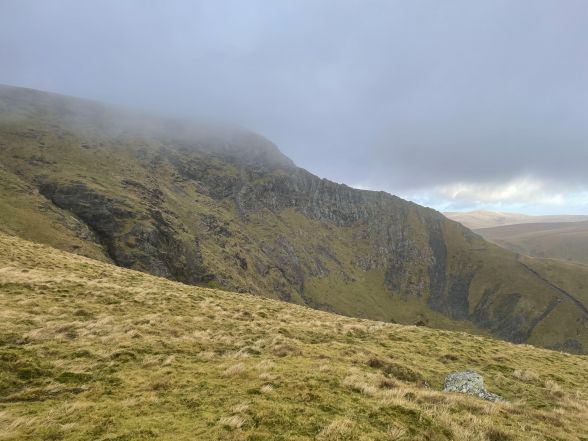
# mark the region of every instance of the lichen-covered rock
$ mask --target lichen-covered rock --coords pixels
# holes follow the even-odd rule
[[[463,371],[452,373],[446,377],[444,384],[444,392],[455,392],[478,396],[479,398],[490,401],[503,401],[502,397],[485,390],[483,377],[479,374],[473,371]]]

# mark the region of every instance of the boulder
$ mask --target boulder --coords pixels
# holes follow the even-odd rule
[[[453,372],[447,376],[444,383],[444,392],[455,392],[473,395],[485,400],[492,401],[503,401],[502,397],[485,390],[483,377],[479,374],[473,371],[465,370],[467,371]]]

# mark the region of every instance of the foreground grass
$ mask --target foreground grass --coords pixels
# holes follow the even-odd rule
[[[73,255],[0,234],[0,440],[396,440],[588,440],[588,358],[459,333],[347,318],[258,297],[187,286]],[[483,373],[489,390],[507,398],[505,403],[487,403],[471,397],[439,392],[446,373],[467,368]]]

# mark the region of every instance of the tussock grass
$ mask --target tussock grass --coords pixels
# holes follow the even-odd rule
[[[222,374],[226,377],[233,377],[237,376],[240,377],[245,375],[247,371],[246,367],[243,363],[239,363],[231,366],[226,369]]]
[[[461,440],[577,440],[588,437],[588,358],[461,333],[348,318],[259,297],[188,286],[76,256],[0,234],[0,440],[358,440]],[[489,390],[505,397],[507,402],[493,404],[466,395],[441,393],[443,379],[450,371],[469,368],[483,373]]]
[[[233,416],[223,417],[220,420],[220,424],[224,427],[230,429],[239,429],[244,425],[245,421],[246,420],[242,417],[237,415],[231,415]]]
[[[338,418],[333,421],[327,426],[319,433],[318,440],[331,441],[347,440],[351,440],[356,439],[357,433],[356,425],[351,419],[345,418]]]

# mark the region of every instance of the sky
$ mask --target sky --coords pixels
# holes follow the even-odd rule
[[[249,128],[269,138],[297,164],[322,177],[359,188],[387,191],[436,209],[456,211],[483,209],[539,214],[588,214],[588,3],[584,0],[204,0],[0,0],[0,83],[30,87],[101,100],[173,116],[226,120]]]

